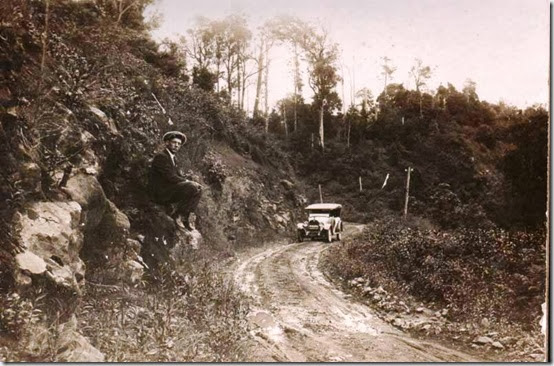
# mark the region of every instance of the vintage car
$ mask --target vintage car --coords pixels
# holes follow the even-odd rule
[[[297,231],[298,241],[302,242],[305,238],[314,239],[322,239],[329,243],[332,242],[334,235],[340,242],[343,229],[343,224],[340,217],[342,207],[340,204],[330,203],[322,203],[318,204],[312,204],[306,207],[305,209],[308,215],[308,220],[302,223],[297,224]]]

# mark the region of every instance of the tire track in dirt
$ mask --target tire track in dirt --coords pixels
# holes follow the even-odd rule
[[[435,343],[415,339],[378,318],[369,307],[353,301],[328,281],[318,268],[319,255],[329,245],[321,242],[305,242],[270,247],[262,252],[238,261],[234,270],[234,280],[241,290],[252,299],[253,306],[248,317],[251,324],[256,345],[249,350],[249,361],[322,362],[375,362],[379,361],[412,362],[486,361]]]

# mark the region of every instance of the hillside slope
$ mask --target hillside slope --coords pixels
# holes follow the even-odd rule
[[[0,274],[2,312],[0,322],[4,335],[0,340],[2,360],[100,361],[105,360],[235,360],[238,343],[246,334],[242,328],[244,303],[231,285],[225,283],[214,266],[238,248],[258,244],[261,240],[291,235],[297,209],[304,203],[287,157],[271,140],[249,128],[244,117],[223,99],[189,86],[179,54],[170,48],[163,50],[150,39],[140,9],[128,13],[120,20],[114,19],[111,3],[91,1],[58,1],[49,3],[38,1],[3,1],[1,6],[0,49],[3,70],[0,82],[0,136],[2,176],[0,195],[3,205],[0,214]],[[188,142],[179,153],[179,159],[206,188],[197,215],[197,231],[180,233],[161,207],[152,203],[146,193],[147,173],[151,158],[161,147],[160,137],[168,130],[180,130],[187,134]],[[117,331],[126,321],[105,315],[112,314],[125,302],[130,324],[137,309],[144,309],[144,323],[153,320],[159,306],[171,308],[181,328],[173,329],[175,321],[171,320],[172,337],[154,338],[144,347],[143,328],[132,328],[132,340]],[[82,339],[77,346],[87,350],[82,357],[62,340],[81,337],[77,324],[79,318],[87,318],[93,329],[84,329],[101,353]],[[179,337],[180,332],[190,335],[178,354],[169,349],[145,356],[146,352]],[[36,338],[37,333],[64,334],[59,343],[52,344]],[[206,327],[225,327],[217,342],[205,332]],[[112,347],[122,341],[131,347],[126,355]],[[175,291],[185,291],[189,296],[172,303]],[[96,338],[108,326],[111,339]],[[31,318],[21,318],[23,309],[31,312]],[[207,348],[198,355],[198,344]],[[216,298],[220,307],[209,305]],[[204,322],[197,312],[205,314]]]

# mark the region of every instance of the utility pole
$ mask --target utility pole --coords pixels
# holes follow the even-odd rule
[[[320,203],[323,203],[322,193],[321,184],[318,185],[319,187]]]
[[[405,201],[404,212],[404,218],[406,218],[407,217],[408,209],[409,194],[410,178],[411,173],[412,169],[413,168],[409,167],[404,171],[407,171],[406,191]]]

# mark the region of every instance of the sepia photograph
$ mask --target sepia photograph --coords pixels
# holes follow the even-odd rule
[[[551,3],[540,0],[279,0],[0,0],[0,362],[297,363],[424,363],[551,362],[549,317],[550,303],[550,144]]]

